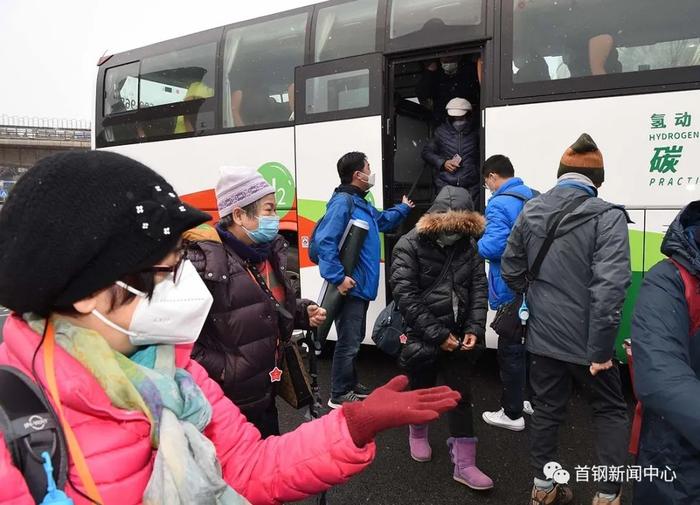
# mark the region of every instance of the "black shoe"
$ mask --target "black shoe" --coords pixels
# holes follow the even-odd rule
[[[353,391],[355,395],[363,399],[367,397],[372,391],[370,388],[360,383],[357,383],[354,388]]]
[[[328,401],[328,406],[333,409],[337,409],[341,407],[343,403],[345,403],[361,401],[362,399],[352,391],[350,391],[344,395],[337,397],[331,397]]]

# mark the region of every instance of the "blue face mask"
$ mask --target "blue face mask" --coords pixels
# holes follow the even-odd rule
[[[244,227],[243,228],[247,235],[257,244],[269,243],[277,236],[279,229],[279,224],[280,220],[279,216],[257,216],[258,224],[258,228],[254,230],[249,230]]]

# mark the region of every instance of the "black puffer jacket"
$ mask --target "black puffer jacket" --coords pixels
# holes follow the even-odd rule
[[[401,238],[394,248],[390,281],[395,302],[406,323],[408,340],[400,356],[400,364],[407,369],[417,369],[432,363],[439,354],[439,347],[451,333],[460,339],[466,334],[474,334],[483,342],[487,312],[488,292],[484,263],[477,251],[476,240],[484,230],[484,217],[472,210],[472,201],[464,188],[446,187],[439,194],[429,212],[420,219],[415,228]],[[458,234],[462,237],[452,245],[443,247],[439,242],[440,234]],[[452,251],[454,255],[450,266],[443,280],[428,293],[431,286],[438,280],[444,264]]]
[[[210,377],[219,383],[227,397],[235,403],[247,417],[253,417],[263,412],[274,398],[274,389],[269,374],[276,364],[275,360],[278,335],[283,339],[290,338],[294,328],[308,329],[309,324],[306,310],[311,301],[298,299],[289,283],[285,282],[286,291],[284,308],[294,318],[285,318],[279,323],[280,316],[266,293],[262,290],[246,268],[245,262],[229,248],[223,245],[216,231],[210,227],[201,227],[187,233],[185,238],[189,241],[188,256],[204,280],[213,296],[213,304],[199,338],[195,344],[192,355],[207,371]],[[288,245],[284,238],[278,235],[273,242],[269,258],[276,276],[280,280],[285,279],[285,273]]]

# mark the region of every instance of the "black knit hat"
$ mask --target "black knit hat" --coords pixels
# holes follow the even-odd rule
[[[115,153],[100,151],[85,152],[67,152],[42,159],[17,182],[0,214],[0,304],[18,312],[34,312],[44,316],[56,308],[66,308],[123,277],[154,265],[175,248],[182,233],[210,219],[209,215],[182,203],[169,184],[158,174],[139,162]]]

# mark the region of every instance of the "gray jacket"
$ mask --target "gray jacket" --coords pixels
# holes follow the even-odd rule
[[[592,196],[562,221],[549,251],[541,266],[539,274],[528,289],[527,297],[530,313],[527,338],[527,350],[532,353],[576,364],[602,363],[612,358],[626,292],[631,280],[629,242],[627,224],[629,220],[625,209]],[[566,204],[584,192],[578,188],[557,186],[548,192],[528,202],[516,221],[501,262],[503,280],[516,292],[521,293],[527,288],[525,275],[538,253],[553,219]]]

